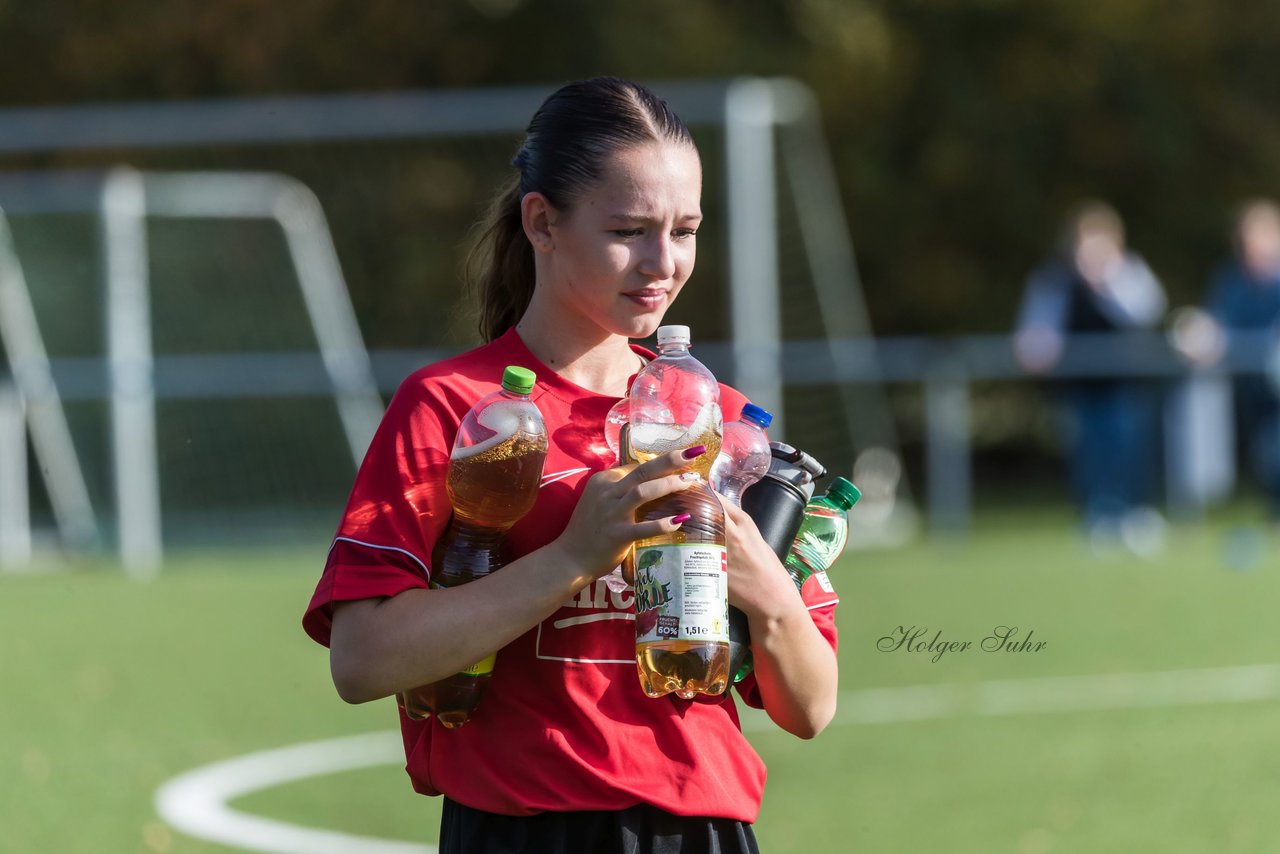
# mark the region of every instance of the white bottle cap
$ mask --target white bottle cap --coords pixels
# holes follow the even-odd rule
[[[657,342],[659,346],[669,343],[683,344],[688,345],[691,339],[690,334],[690,328],[686,325],[667,325],[659,327],[657,331]]]

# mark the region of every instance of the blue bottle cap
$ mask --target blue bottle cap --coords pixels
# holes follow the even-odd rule
[[[768,410],[753,404],[748,403],[743,406],[740,419],[758,424],[761,428],[766,428],[771,424],[773,416]]]

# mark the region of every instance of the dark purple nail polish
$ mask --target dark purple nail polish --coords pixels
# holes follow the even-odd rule
[[[678,525],[683,523],[691,518],[691,514],[687,513],[684,513],[673,517],[672,522]]]
[[[693,459],[705,453],[706,449],[705,445],[699,445],[688,448],[682,452],[683,459],[689,460]]]

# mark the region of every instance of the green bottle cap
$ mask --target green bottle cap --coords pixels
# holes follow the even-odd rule
[[[519,366],[507,366],[504,371],[502,385],[505,390],[513,393],[526,395],[530,393],[536,381],[536,376],[534,372]]]
[[[850,481],[842,477],[837,476],[828,488],[825,496],[838,504],[846,511],[852,508],[861,496],[860,490]]]

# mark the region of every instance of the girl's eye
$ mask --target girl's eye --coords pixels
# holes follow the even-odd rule
[[[641,229],[620,229],[614,231],[615,234],[621,237],[627,238],[640,236],[643,233]]]
[[[697,233],[697,229],[688,228],[683,229],[678,229],[674,232],[674,236],[678,239],[691,238],[695,237]]]

